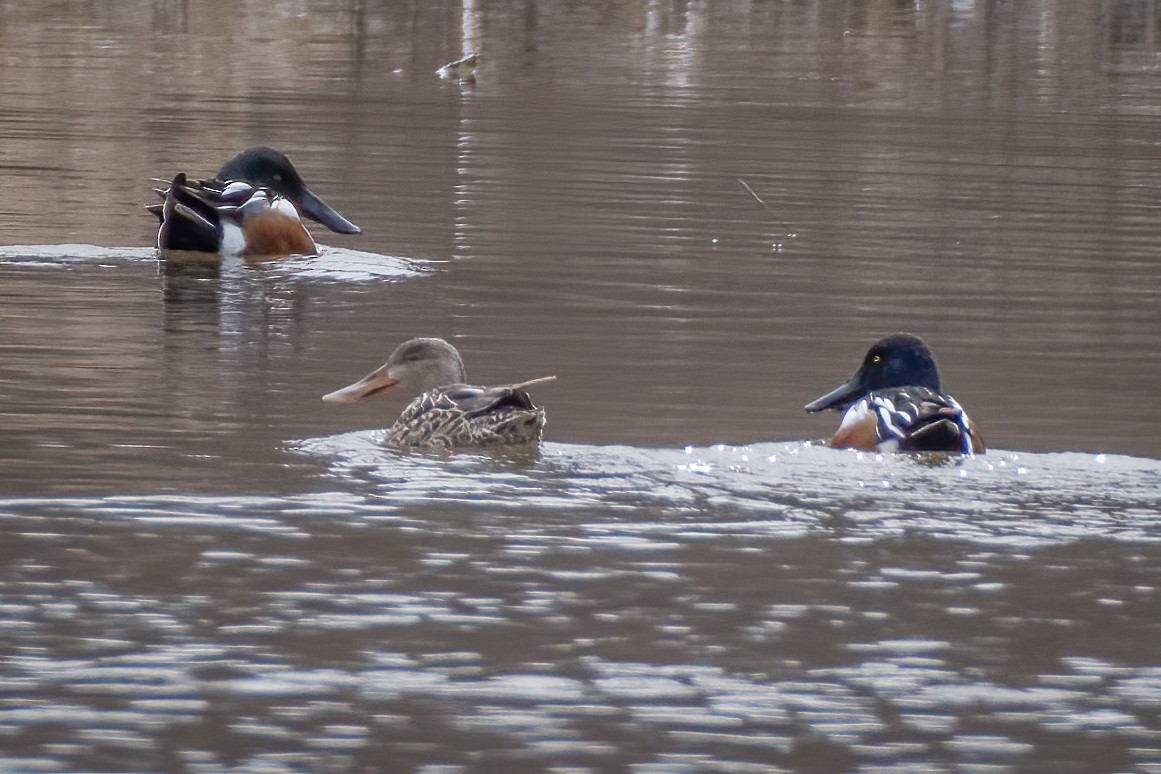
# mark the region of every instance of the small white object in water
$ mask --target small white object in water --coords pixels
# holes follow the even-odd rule
[[[474,73],[478,60],[478,56],[475,52],[460,59],[445,65],[437,70],[436,73],[440,78],[447,79],[456,78],[460,80],[474,80]]]
[[[1102,453],[1095,456],[1094,460],[1096,464],[1104,464],[1106,461],[1106,455]]]

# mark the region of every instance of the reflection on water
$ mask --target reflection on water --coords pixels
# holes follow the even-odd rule
[[[1154,120],[1161,91],[1155,4],[1143,0],[994,3],[797,2],[417,3],[318,0],[29,5],[0,0],[0,172],[0,699],[0,768],[15,771],[439,771],[1154,772],[1161,768],[1159,609],[1161,280]],[[149,178],[209,174],[240,149],[259,143],[286,149],[312,188],[366,229],[358,238],[325,233],[320,256],[286,261],[157,260]],[[400,406],[385,398],[334,412],[318,398],[416,334],[452,339],[482,383],[558,374],[544,394],[548,440],[538,454],[398,454],[377,441]],[[838,418],[805,415],[801,405],[849,374],[872,340],[901,328],[923,335],[939,357],[946,388],[964,402],[994,448],[985,458],[939,462],[834,452],[799,440],[828,435]],[[435,69],[472,50],[481,55],[473,81],[440,80]]]

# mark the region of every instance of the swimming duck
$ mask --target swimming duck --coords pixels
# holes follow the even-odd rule
[[[207,196],[223,192],[233,182],[247,183],[256,188],[265,188],[272,194],[289,201],[300,214],[317,222],[338,233],[359,234],[361,230],[309,190],[289,159],[279,151],[266,147],[255,147],[242,152],[226,163],[212,179],[197,181],[185,179],[185,184],[196,188]],[[212,241],[212,234],[201,228],[187,228],[184,224],[165,228],[166,211],[164,203],[146,206],[162,223],[158,246],[163,249],[220,252],[221,243]],[[163,199],[168,199],[170,188],[156,188],[156,193]]]
[[[387,432],[384,442],[395,447],[447,448],[535,443],[539,441],[545,421],[545,410],[533,404],[525,388],[555,378],[548,377],[511,385],[488,387],[467,385],[464,364],[458,352],[450,343],[438,338],[416,338],[398,345],[384,365],[353,384],[323,396],[322,401],[330,403],[350,403],[397,386],[408,394],[422,393],[407,405]]]
[[[166,191],[162,220],[158,235],[158,247],[165,249],[190,249],[227,255],[308,255],[317,253],[317,247],[299,217],[298,211],[288,199],[268,189],[239,181],[230,182],[220,187],[199,181],[189,181],[184,173],[178,173]],[[182,248],[173,248],[175,244],[186,245]]]
[[[829,444],[836,448],[852,448],[866,451],[959,452],[965,454],[984,453],[985,447],[978,430],[955,399],[941,392],[940,378],[934,358],[927,346],[916,336],[900,333],[882,339],[870,348],[857,372],[848,381],[805,406],[807,413],[833,409],[844,411],[840,426]]]

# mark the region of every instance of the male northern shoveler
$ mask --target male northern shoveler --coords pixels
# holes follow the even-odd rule
[[[322,401],[330,403],[351,403],[399,385],[408,394],[422,393],[408,404],[387,432],[384,442],[397,447],[449,448],[534,443],[539,441],[545,421],[545,410],[533,404],[525,388],[556,377],[548,377],[506,386],[482,387],[465,384],[465,368],[457,349],[440,338],[416,338],[403,343],[393,351],[384,365],[353,384],[323,396]]]
[[[202,200],[213,201],[215,195],[224,193],[231,184],[239,182],[248,184],[253,188],[267,188],[267,199],[279,197],[291,203],[298,213],[317,222],[338,233],[359,234],[361,230],[309,190],[297,171],[285,155],[271,148],[255,147],[242,152],[226,163],[213,179],[192,182],[182,175],[184,188],[197,190]],[[166,203],[146,206],[157,215],[162,225],[159,235],[158,246],[163,249],[217,252],[221,251],[221,242],[213,240],[217,232],[183,224],[170,224],[166,227]],[[163,200],[169,199],[173,188],[172,184],[167,188],[154,189]],[[295,231],[288,226],[287,232]]]
[[[958,452],[966,454],[983,453],[986,448],[978,431],[955,399],[941,392],[940,378],[933,355],[920,339],[910,334],[900,333],[882,339],[870,348],[858,370],[850,380],[805,406],[807,412],[835,409],[844,411],[840,427],[831,440],[831,446],[869,451]]]

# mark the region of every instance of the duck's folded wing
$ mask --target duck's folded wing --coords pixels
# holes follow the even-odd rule
[[[162,208],[161,224],[158,236],[158,247],[164,249],[215,252],[219,249],[221,235],[219,214],[213,204],[193,191],[187,183],[184,173],[179,173],[169,186]]]
[[[932,451],[961,452],[967,454],[984,452],[984,446],[981,438],[959,403],[949,396],[926,388],[906,388],[887,395],[877,395],[875,401],[883,424],[890,427],[898,436],[900,451]]]
[[[475,415],[490,412],[505,407],[528,409],[536,408],[527,392],[520,386],[511,385],[487,387],[460,384],[447,387],[440,390],[438,405],[432,408],[454,408],[466,414]]]

